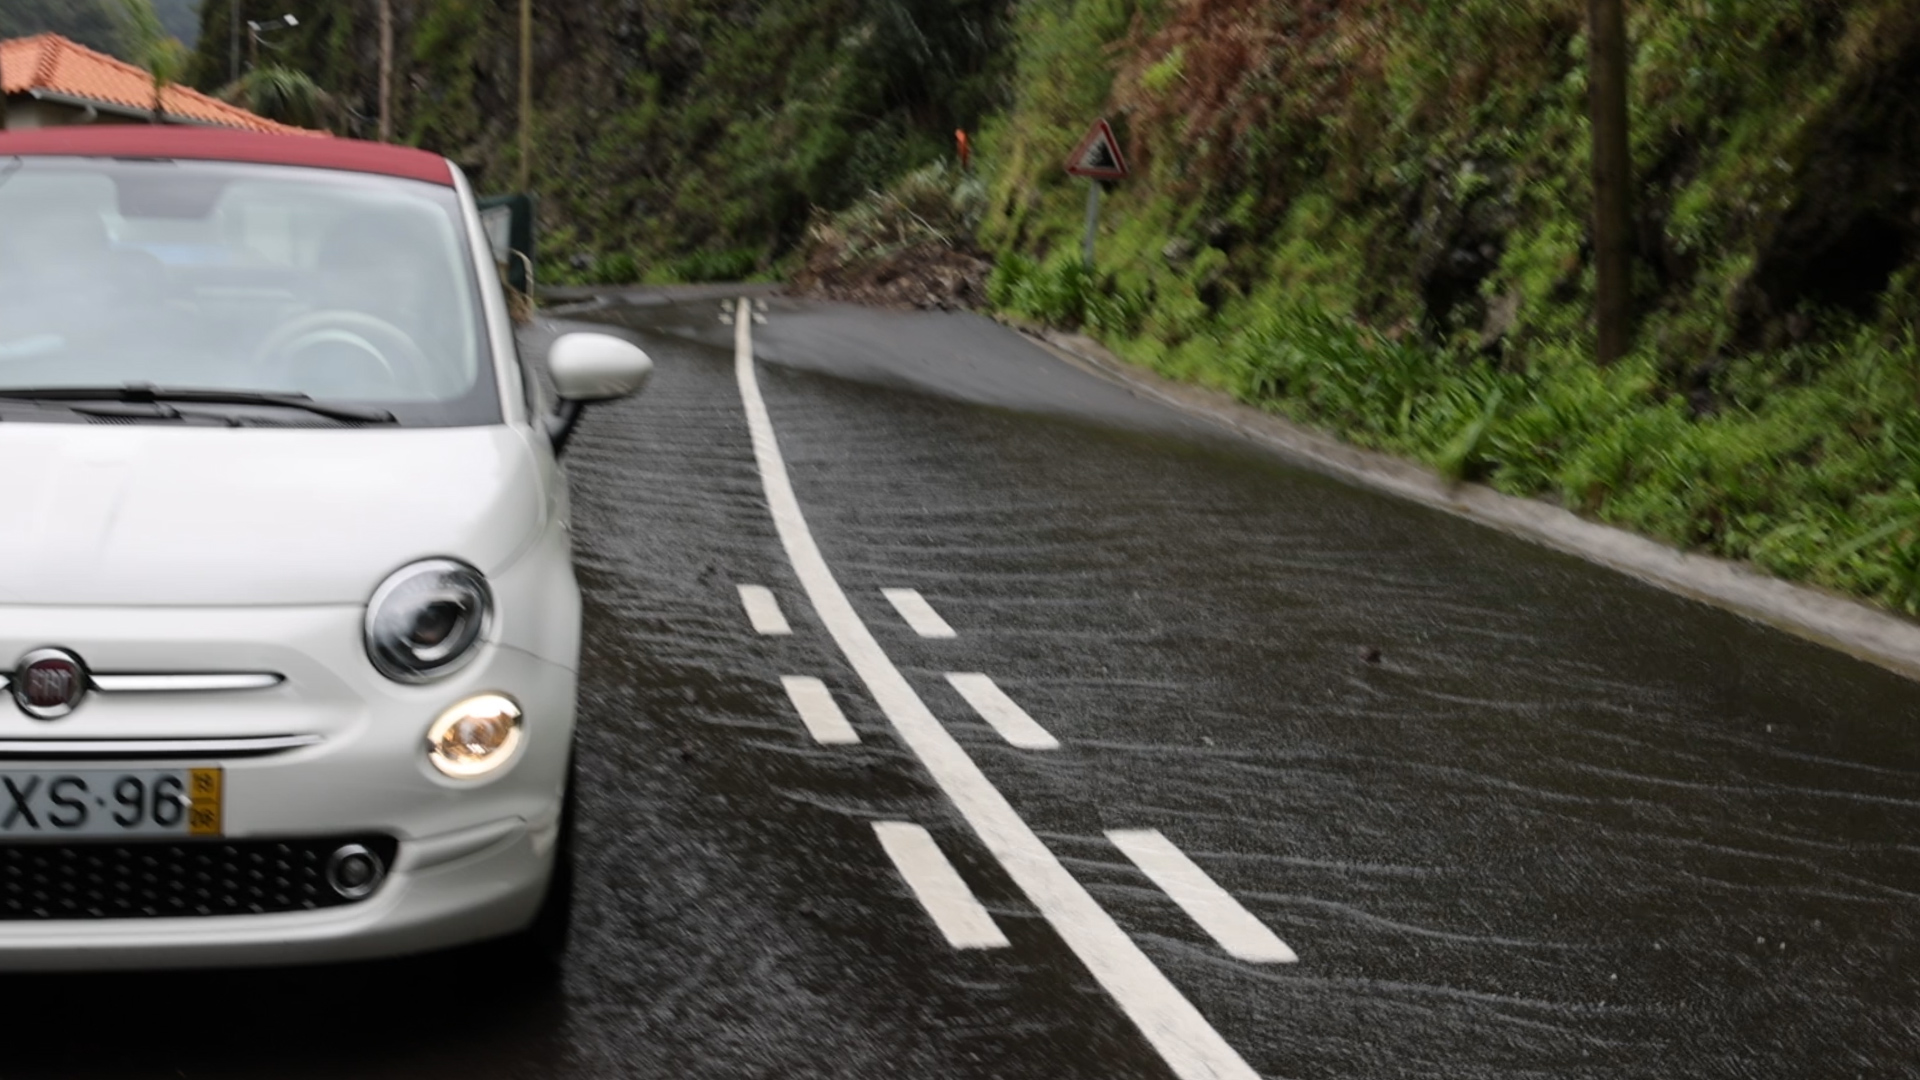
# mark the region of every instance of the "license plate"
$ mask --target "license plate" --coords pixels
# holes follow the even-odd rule
[[[223,771],[219,768],[177,768],[173,769],[88,769],[0,770],[0,839],[95,837],[216,836],[222,835]]]

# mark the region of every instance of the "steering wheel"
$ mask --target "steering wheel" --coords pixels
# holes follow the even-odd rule
[[[366,357],[390,386],[418,390],[418,376],[427,367],[426,356],[410,335],[387,321],[365,313],[341,309],[330,309],[306,313],[283,322],[268,335],[257,352],[276,380],[298,386],[297,371],[303,353],[322,345],[343,347]]]

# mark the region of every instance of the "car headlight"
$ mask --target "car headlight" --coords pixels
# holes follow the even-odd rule
[[[485,694],[461,702],[441,714],[429,728],[426,738],[429,761],[444,775],[457,779],[473,779],[495,771],[510,761],[522,738],[522,711],[513,700],[501,694]]]
[[[368,606],[365,628],[367,654],[376,669],[389,679],[405,683],[423,683],[454,672],[472,660],[490,625],[492,596],[483,574],[466,564],[450,559],[431,559],[409,565],[389,576],[375,591]]]

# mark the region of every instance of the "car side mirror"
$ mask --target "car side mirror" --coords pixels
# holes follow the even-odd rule
[[[555,340],[548,351],[548,367],[560,399],[565,401],[590,402],[627,396],[642,389],[653,371],[653,362],[643,350],[619,337],[597,333],[568,333]]]
[[[548,351],[547,366],[562,404],[546,423],[555,454],[562,452],[586,403],[628,396],[641,390],[652,375],[653,362],[641,348],[610,334],[568,333],[555,340]]]

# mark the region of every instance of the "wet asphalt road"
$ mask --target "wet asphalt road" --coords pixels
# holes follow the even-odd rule
[[[1866,665],[1553,553],[1301,471],[1072,369],[973,316],[877,314],[778,302],[755,333],[761,390],[813,538],[876,641],[1022,820],[1249,1065],[1267,1077],[1887,1077],[1920,1072],[1920,687]],[[637,333],[659,365],[646,396],[590,412],[571,451],[579,570],[588,594],[580,892],[567,966],[556,985],[512,985],[478,952],[304,971],[24,978],[0,980],[0,1077],[1167,1077],[1173,1072],[959,815],[829,638],[774,530],[716,304],[608,306],[587,316]],[[1106,838],[1114,829],[1157,829],[1300,956],[1287,965],[1236,961]],[[952,949],[874,837],[875,820],[924,825],[1006,936],[1006,949]],[[1051,751],[1012,747],[945,680],[949,671],[986,673],[1061,744]],[[801,726],[780,677],[821,678],[862,741],[821,746]],[[949,640],[920,638],[880,589],[916,588],[956,632]],[[770,588],[794,633],[756,635],[740,605],[738,585]]]

